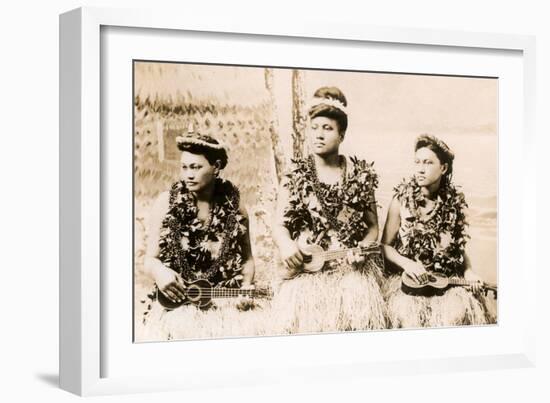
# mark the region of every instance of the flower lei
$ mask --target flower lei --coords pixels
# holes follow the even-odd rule
[[[169,209],[163,221],[160,236],[159,247],[160,251],[159,258],[166,266],[181,274],[182,278],[188,281],[200,279],[207,279],[217,285],[228,287],[240,287],[242,265],[243,261],[243,242],[246,235],[246,218],[239,211],[239,192],[230,182],[220,179],[216,179],[214,195],[214,201],[208,225],[202,224],[198,218],[198,210],[195,197],[186,187],[183,181],[175,182],[170,190],[169,203]],[[213,258],[211,249],[206,245],[221,242],[217,258]]]
[[[462,276],[464,272],[465,254],[465,247],[469,237],[466,232],[467,224],[464,210],[468,207],[463,193],[450,183],[442,187],[439,192],[439,198],[431,216],[428,220],[422,220],[419,208],[424,205],[425,199],[420,187],[414,178],[405,180],[394,189],[396,196],[403,206],[410,212],[411,216],[406,219],[408,223],[405,229],[407,236],[405,240],[398,236],[395,245],[398,251],[409,258],[420,261],[427,270],[438,272],[448,276],[457,275]]]
[[[284,185],[289,191],[288,205],[284,212],[285,225],[289,231],[292,239],[296,240],[303,231],[310,230],[314,237],[308,241],[313,242],[318,235],[331,229],[337,232],[338,240],[347,247],[355,247],[364,237],[368,231],[367,212],[375,201],[374,191],[378,185],[378,178],[373,168],[373,164],[353,157],[350,158],[351,164],[345,176],[345,185],[327,185],[319,182],[316,174],[312,155],[308,159],[293,160],[293,170],[286,176],[287,180]],[[320,245],[327,248],[329,240],[326,236],[321,240]]]

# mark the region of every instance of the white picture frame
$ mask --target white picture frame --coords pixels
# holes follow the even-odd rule
[[[359,354],[343,362],[329,355],[319,360],[310,346],[335,346],[344,335],[302,336],[183,342],[188,344],[162,343],[158,350],[150,351],[162,361],[162,354],[187,348],[188,363],[195,359],[190,352],[210,354],[207,350],[223,351],[234,346],[245,346],[253,357],[267,349],[294,352],[292,359],[259,361],[250,365],[251,372],[245,377],[235,376],[222,367],[206,378],[204,369],[189,373],[171,368],[156,377],[125,373],[123,366],[114,376],[106,368],[106,361],[116,354],[105,328],[110,307],[104,285],[105,244],[103,235],[106,181],[116,168],[106,164],[106,143],[101,136],[104,126],[101,107],[102,92],[106,83],[102,81],[102,30],[109,27],[187,32],[248,37],[260,42],[284,40],[300,43],[307,40],[336,40],[340,43],[375,43],[381,46],[389,46],[468,50],[481,54],[497,51],[512,52],[521,60],[522,74],[518,88],[523,89],[520,132],[501,140],[500,154],[520,144],[523,162],[534,165],[534,146],[535,40],[530,36],[398,28],[367,27],[356,24],[327,24],[316,20],[287,21],[284,27],[276,22],[238,19],[219,19],[177,14],[166,11],[82,8],[60,15],[60,384],[62,388],[80,395],[88,395],[168,390],[215,386],[242,385],[270,382],[292,382],[297,375],[302,379],[329,379],[345,379],[349,376],[368,376],[372,374],[398,374],[533,366],[535,359],[535,333],[534,317],[536,295],[521,289],[527,277],[535,277],[535,253],[527,253],[527,234],[536,232],[535,210],[526,208],[523,202],[526,192],[518,192],[513,202],[521,208],[513,230],[520,231],[521,241],[514,252],[522,262],[521,269],[508,280],[517,285],[525,313],[520,320],[500,321],[497,330],[489,330],[484,337],[499,337],[501,329],[509,329],[514,341],[497,352],[474,351],[470,354],[439,352],[370,360]],[[461,329],[440,329],[427,331],[382,332],[369,336],[369,341],[388,339],[418,343],[425,336],[441,342],[454,337],[469,338]],[[346,335],[346,344],[360,345],[366,336],[361,334]],[[525,189],[536,178],[520,178]],[[500,177],[501,184],[508,175],[505,170]],[[499,226],[509,218],[500,215]],[[499,249],[500,260],[506,249]]]

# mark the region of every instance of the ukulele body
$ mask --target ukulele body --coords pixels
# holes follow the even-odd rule
[[[429,280],[427,284],[421,284],[412,278],[405,272],[403,272],[401,279],[402,286],[401,287],[402,291],[409,295],[430,296],[439,295],[443,295],[448,288],[452,286],[472,286],[467,281],[454,278],[450,278],[438,273],[428,272]],[[483,282],[482,287],[486,296],[489,291],[494,292],[494,298],[497,299],[497,286],[492,284],[484,283]]]
[[[445,276],[435,273],[428,273],[428,282],[424,284],[419,283],[405,272],[403,272],[401,280],[402,280],[402,289],[405,294],[416,296],[424,296],[428,297],[433,296],[443,295],[449,286],[449,279]]]
[[[192,304],[202,309],[208,309],[212,304],[212,284],[207,280],[197,280],[192,282],[184,282],[185,286],[185,296],[181,303],[174,302],[166,296],[159,290],[157,290],[157,300],[162,306],[168,309],[175,309],[183,305],[187,305]]]
[[[191,282],[183,281],[185,287],[184,292],[185,298],[180,302],[174,302],[166,296],[157,288],[157,301],[165,308],[170,310],[175,309],[183,305],[187,305],[191,304],[196,306],[201,309],[207,309],[211,307],[213,303],[212,298],[237,298],[243,296],[250,296],[254,298],[271,298],[273,294],[273,290],[269,287],[259,288],[244,290],[237,288],[222,288],[213,287],[208,280],[201,279]]]
[[[297,243],[300,250],[304,255],[304,260],[303,264],[302,271],[308,273],[313,273],[318,272],[322,270],[326,261],[322,255],[325,251],[321,246],[315,243],[311,243],[307,240],[311,238],[311,231],[307,230],[303,231],[298,238]]]
[[[321,255],[324,251],[322,247],[318,245],[312,244],[307,245],[301,245],[300,250],[305,254],[304,259],[303,267],[303,271],[311,273],[318,272],[323,268],[325,263],[325,259]]]
[[[299,237],[297,242],[300,250],[304,256],[302,271],[308,273],[314,273],[322,270],[326,262],[332,260],[340,259],[345,257],[350,250],[364,249],[358,253],[368,254],[372,257],[374,251],[378,252],[381,260],[380,266],[383,267],[383,259],[381,255],[379,245],[375,242],[375,247],[367,246],[360,248],[350,248],[352,249],[343,248],[342,245],[332,243],[326,250],[316,243],[309,243],[310,235],[310,231],[304,231]]]

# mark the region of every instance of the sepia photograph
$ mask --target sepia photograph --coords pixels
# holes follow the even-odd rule
[[[498,78],[274,67],[200,64],[146,60],[133,60],[133,237],[134,343],[221,338],[497,325],[498,243]]]

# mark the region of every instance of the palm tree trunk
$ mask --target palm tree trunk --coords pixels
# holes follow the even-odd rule
[[[269,127],[272,145],[272,150],[274,158],[276,176],[279,183],[286,169],[286,160],[280,136],[280,131],[278,117],[278,110],[274,90],[274,78],[273,69],[269,68],[265,68],[264,73],[266,90],[268,90],[272,109],[272,115]]]
[[[292,75],[292,108],[293,130],[292,136],[293,140],[293,158],[302,158],[307,153],[305,142],[305,125],[306,121],[305,104],[304,76],[304,72],[299,70],[293,70]]]

